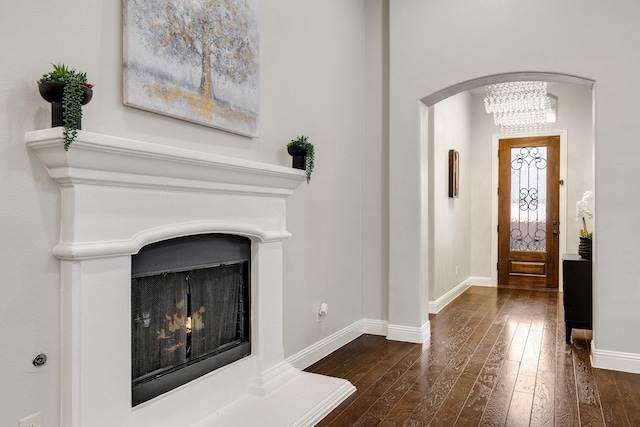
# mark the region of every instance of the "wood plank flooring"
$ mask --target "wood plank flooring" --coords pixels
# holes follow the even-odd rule
[[[431,329],[431,344],[423,345],[391,341],[382,336],[364,335],[310,366],[306,371],[348,379],[358,390],[320,422],[318,426],[379,426],[383,427],[414,426],[640,426],[640,375],[591,368],[589,359],[590,331],[574,330],[572,344],[565,344],[562,299],[562,294],[553,291],[471,287],[439,313],[430,317]]]

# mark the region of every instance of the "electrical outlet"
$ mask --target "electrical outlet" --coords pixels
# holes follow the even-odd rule
[[[457,266],[455,266],[455,276],[458,276],[459,274],[459,267]]]
[[[323,319],[328,313],[328,304],[326,303],[322,303],[319,307],[317,313],[317,322],[321,322]]]
[[[41,413],[39,412],[19,420],[19,427],[41,427]]]

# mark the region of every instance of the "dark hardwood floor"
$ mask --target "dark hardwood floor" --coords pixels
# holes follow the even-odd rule
[[[308,371],[347,379],[358,388],[356,392],[320,422],[319,426],[566,426],[640,426],[640,375],[592,368],[589,360],[590,331],[574,330],[572,344],[565,344],[562,299],[562,294],[551,291],[496,288],[471,287],[439,313],[430,317],[431,329],[431,344],[422,345],[390,341],[381,336],[363,335],[308,368]]]

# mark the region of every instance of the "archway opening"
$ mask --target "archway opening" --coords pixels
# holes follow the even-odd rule
[[[426,155],[427,179],[422,182],[422,206],[426,207],[427,242],[422,242],[429,255],[422,260],[428,283],[428,312],[435,313],[467,288],[470,284],[496,286],[497,228],[497,158],[496,141],[501,132],[493,123],[493,118],[484,112],[482,88],[488,84],[529,80],[545,81],[549,83],[549,91],[558,97],[558,122],[549,127],[547,133],[563,135],[562,176],[561,252],[577,252],[579,223],[575,220],[574,208],[584,191],[594,189],[593,158],[595,142],[593,96],[594,80],[563,74],[540,72],[515,72],[482,77],[451,86],[420,99],[427,108],[421,108],[422,145]],[[448,167],[445,152],[456,147],[460,157],[460,196],[452,201],[440,187],[447,185],[444,170]],[[466,116],[461,116],[459,111],[466,111]]]

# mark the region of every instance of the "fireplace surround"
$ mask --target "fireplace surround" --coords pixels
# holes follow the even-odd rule
[[[286,199],[304,179],[304,172],[284,167],[82,131],[67,153],[62,148],[62,128],[53,128],[26,133],[26,144],[38,157],[60,189],[60,241],[52,251],[60,260],[61,312],[61,396],[60,425],[71,427],[185,426],[258,425],[251,417],[260,415],[263,424],[301,426],[314,424],[355,390],[348,381],[301,372],[284,360],[283,339],[283,243],[290,235],[286,229]],[[242,236],[250,240],[251,269],[251,355],[241,359],[134,407],[131,403],[131,257],[146,245],[165,240],[210,233]]]

